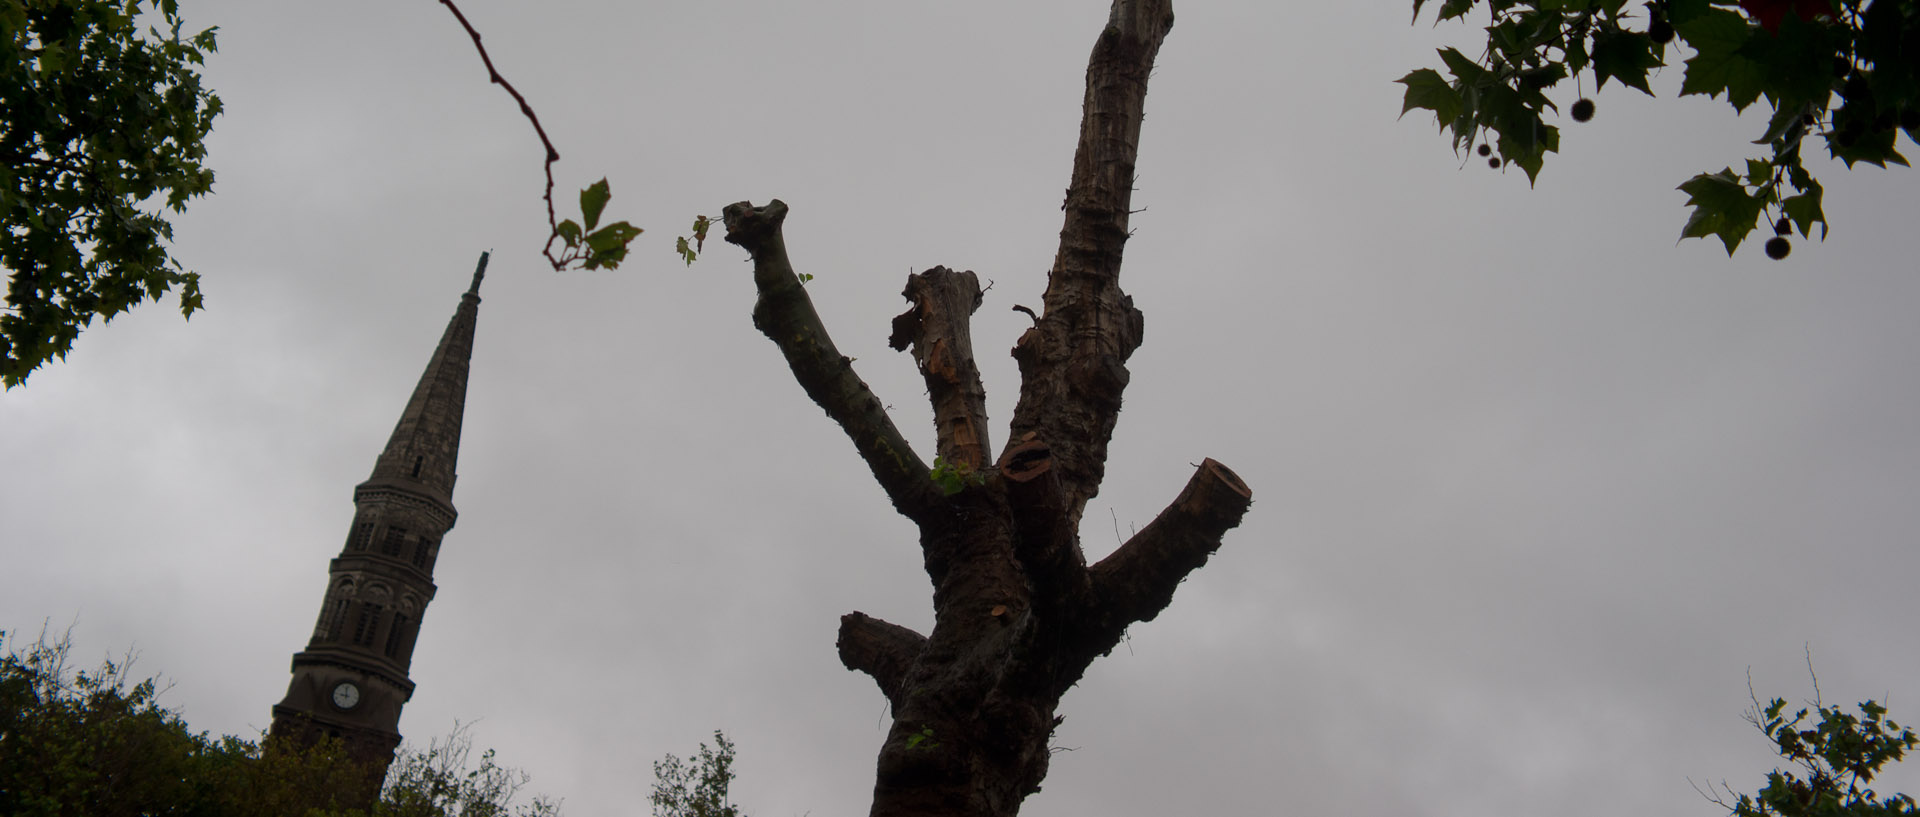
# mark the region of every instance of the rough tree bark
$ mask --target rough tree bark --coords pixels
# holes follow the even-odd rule
[[[759,208],[743,201],[724,209],[726,239],[750,252],[758,295],[753,322],[783,351],[799,384],[844,430],[898,511],[918,525],[923,562],[934,587],[935,626],[929,636],[855,612],[842,617],[837,647],[844,665],[871,675],[891,705],[894,721],[880,753],[871,815],[875,817],[954,815],[1009,817],[1045,778],[1057,703],[1094,659],[1112,650],[1128,625],[1156,617],[1186,575],[1203,565],[1250,506],[1250,491],[1230,469],[1205,459],[1173,504],[1108,557],[1088,567],[1077,540],[1082,510],[1098,490],[1128,374],[1125,362],[1142,341],[1143,317],[1118,286],[1145,94],[1155,54],[1174,21],[1169,0],[1116,0],[1090,57],[1082,122],[1057,256],[1049,275],[1042,312],[1013,348],[1023,382],[1006,447],[991,459],[984,393],[973,353],[968,321],[983,298],[975,274],[937,267],[910,276],[904,295],[912,306],[893,322],[893,348],[912,350],[934,407],[939,457],[969,475],[950,496],[900,434],[878,400],[834,346],[789,261],[780,229],[788,208],[777,199]]]

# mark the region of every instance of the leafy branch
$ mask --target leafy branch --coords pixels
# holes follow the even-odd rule
[[[687,236],[678,237],[676,244],[676,252],[679,253],[689,267],[703,249],[704,241],[714,220],[704,215],[697,215],[691,227],[693,242],[690,246]]]
[[[1767,775],[1767,785],[1754,795],[1728,791],[1726,796],[1703,791],[1702,795],[1737,817],[1849,817],[1856,815],[1919,815],[1914,798],[1904,794],[1880,795],[1869,785],[1888,763],[1897,762],[1920,743],[1913,731],[1885,718],[1888,709],[1870,699],[1859,704],[1859,716],[1819,701],[1817,694],[1811,712],[1818,712],[1818,723],[1809,722],[1810,709],[1801,708],[1790,717],[1783,714],[1787,703],[1778,697],[1763,707],[1756,698],[1746,717],[1797,770],[1774,770]]]
[[[554,181],[552,167],[561,158],[529,103],[519,91],[498,72],[482,42],[482,37],[452,0],[438,0],[448,8],[467,32],[489,73],[490,82],[501,86],[515,101],[536,132],[546,151],[544,167],[546,181],[544,196],[551,233],[541,251],[556,271],[562,271],[579,261],[584,269],[616,268],[626,256],[630,242],[644,231],[623,220],[600,227],[598,222],[605,205],[610,198],[610,186],[605,178],[580,192],[583,225],[572,220],[558,221],[553,200]],[[558,256],[553,250],[556,240],[563,245]]]
[[[200,67],[217,46],[215,28],[185,36],[175,2],[163,0],[0,0],[0,41],[13,57],[0,63],[0,113],[6,144],[0,159],[0,264],[9,280],[0,312],[0,384],[11,389],[42,364],[66,357],[78,335],[96,317],[107,320],[178,287],[182,316],[189,318],[204,305],[198,274],[183,268],[166,247],[173,234],[168,215],[211,191],[215,174],[206,164],[205,138],[223,107],[218,96],[201,85]],[[154,14],[159,25],[140,32],[142,14]]]
[[[1516,164],[1534,182],[1548,153],[1560,151],[1560,131],[1545,121],[1545,111],[1560,111],[1546,92],[1571,78],[1580,94],[1590,78],[1596,93],[1612,80],[1652,96],[1648,72],[1667,65],[1667,47],[1688,49],[1680,94],[1724,98],[1738,113],[1763,97],[1774,111],[1756,144],[1767,146],[1766,155],[1746,161],[1746,172],[1702,173],[1680,185],[1692,209],[1681,238],[1719,236],[1730,255],[1762,223],[1774,228],[1766,253],[1776,259],[1787,256],[1791,231],[1808,238],[1815,223],[1827,234],[1821,186],[1802,162],[1801,149],[1810,134],[1822,137],[1830,155],[1848,164],[1908,164],[1894,148],[1900,132],[1920,142],[1920,60],[1913,59],[1911,43],[1920,37],[1920,7],[1902,0],[1650,0],[1628,9],[1627,0],[1485,0],[1491,16],[1484,53],[1476,60],[1451,47],[1439,51],[1446,75],[1432,69],[1414,70],[1397,81],[1406,86],[1402,114],[1417,108],[1434,112],[1441,131],[1451,131],[1455,151],[1475,151],[1495,168]],[[1481,5],[1483,0],[1441,0],[1437,20],[1461,19]],[[1596,103],[1583,95],[1567,111],[1576,123],[1590,120]],[[1415,20],[1427,0],[1414,0]]]
[[[729,789],[735,777],[732,766],[735,756],[735,746],[717,729],[714,733],[716,747],[710,748],[702,741],[696,754],[683,759],[669,753],[653,765],[656,778],[649,799],[654,817],[743,817],[737,805],[731,802]]]

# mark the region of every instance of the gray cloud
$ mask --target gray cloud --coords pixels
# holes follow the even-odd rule
[[[1006,418],[1017,383],[1006,349],[1045,282],[1097,10],[1060,4],[734,3],[650,8],[587,2],[465,4],[503,70],[531,98],[560,147],[560,197],[605,174],[615,189],[609,213],[647,228],[627,269],[557,275],[542,268],[539,144],[438,4],[351,2],[298,6],[202,0],[187,13],[224,33],[208,79],[228,100],[215,134],[216,193],[179,220],[177,254],[206,277],[208,311],[184,325],[163,304],[88,330],[69,359],[0,397],[0,628],[72,622],[83,651],[141,650],[140,667],[175,680],[166,698],[198,729],[244,733],[266,726],[351,517],[350,487],[365,477],[482,249],[495,252],[481,307],[456,505],[402,729],[421,740],[461,721],[579,815],[643,813],[651,761],[725,728],[741,747],[739,801],[763,817],[864,810],[886,711],[870,680],[841,668],[831,648],[837,616],[854,608],[908,624],[931,620],[912,533],[747,319],[752,297],[738,250],[718,243],[689,271],[669,251],[676,230],[732,200],[785,198],[792,251],[840,344],[921,445],[932,435],[911,362],[883,346],[905,272],[940,263],[995,281],[975,330],[994,413]],[[1715,814],[1687,778],[1756,787],[1772,763],[1763,740],[1740,721],[1749,668],[1759,695],[1809,696],[1802,651],[1810,643],[1828,700],[1891,699],[1894,717],[1911,720],[1920,670],[1905,613],[1920,560],[1920,423],[1915,422],[1920,192],[1907,171],[1822,169],[1835,239],[1801,243],[1785,264],[1676,238],[1684,216],[1679,180],[1742,159],[1756,125],[1706,101],[1631,96],[1609,89],[1592,124],[1571,127],[1538,184],[1459,161],[1419,115],[1397,123],[1399,76],[1471,30],[1408,25],[1400,5],[1184,5],[1153,82],[1126,283],[1148,318],[1104,493],[1088,509],[1089,551],[1153,517],[1205,455],[1230,463],[1255,489],[1256,506],[1213,563],[1066,697],[1052,774],[1025,813]],[[1920,773],[1903,770],[1883,788],[1920,790]]]

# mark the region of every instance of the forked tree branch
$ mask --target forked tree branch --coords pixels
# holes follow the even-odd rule
[[[856,612],[842,618],[836,646],[844,666],[871,675],[892,706],[894,720],[876,766],[873,817],[1011,817],[1046,776],[1059,698],[1098,656],[1112,651],[1129,624],[1157,617],[1183,579],[1205,563],[1250,506],[1250,491],[1228,468],[1207,459],[1167,510],[1110,556],[1089,568],[1077,538],[1085,502],[1098,491],[1128,374],[1125,360],[1141,343],[1144,320],[1118,285],[1146,86],[1155,54],[1173,22],[1169,0],[1113,0],[1113,12],[1088,64],[1085,107],[1059,248],[1040,315],[1014,348],[1023,379],[1008,446],[988,469],[985,400],[971,348],[969,323],[982,298],[975,275],[936,268],[910,278],[905,295],[914,306],[895,320],[891,346],[912,349],[934,406],[941,458],[979,470],[978,479],[935,482],[827,334],[786,254],[782,234],[786,205],[737,203],[724,208],[725,239],[746,249],[754,260],[755,325],[780,347],[802,388],[843,428],[896,507],[917,524],[926,571],[933,582],[934,625],[926,636]]]
[[[900,699],[906,674],[927,644],[927,639],[911,629],[887,622],[856,611],[842,617],[836,645],[844,667],[870,675],[896,710],[902,708]]]
[[[777,199],[758,209],[746,201],[724,207],[725,240],[747,249],[753,260],[755,285],[759,294],[753,312],[754,325],[781,349],[794,376],[812,400],[839,424],[897,509],[907,518],[924,523],[942,508],[944,499],[929,476],[929,469],[895,427],[879,399],[854,371],[850,359],[838,352],[788,258],[780,228],[789,208]]]
[[[978,471],[988,463],[989,436],[984,390],[971,346],[970,317],[983,301],[977,277],[972,271],[956,272],[944,267],[937,267],[910,275],[903,295],[914,306],[894,319],[889,345],[897,351],[910,347],[926,383],[935,416],[938,451],[944,461]]]

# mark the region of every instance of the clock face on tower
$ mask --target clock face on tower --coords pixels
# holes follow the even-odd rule
[[[359,703],[361,696],[359,688],[351,682],[342,682],[335,686],[331,694],[333,704],[343,710],[352,709]]]

